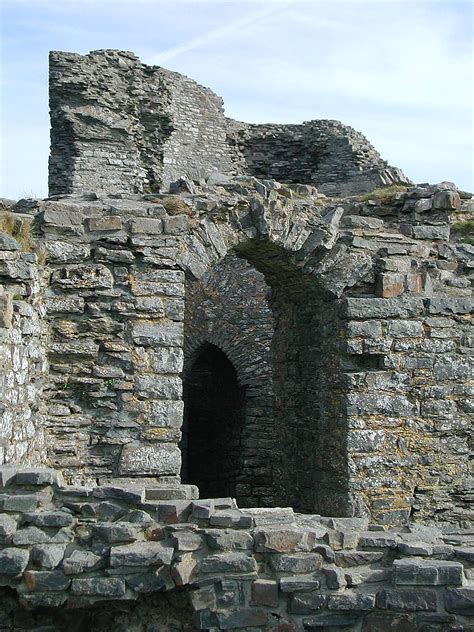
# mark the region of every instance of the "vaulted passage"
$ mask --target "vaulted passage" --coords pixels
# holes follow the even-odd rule
[[[225,257],[202,279],[188,282],[186,290],[184,395],[185,399],[184,460],[183,481],[198,485],[201,497],[222,494],[235,496],[239,506],[290,506],[299,512],[345,515],[351,512],[348,506],[346,441],[339,367],[341,356],[338,305],[320,290],[316,280],[296,270],[285,252],[268,242],[247,242]],[[234,367],[245,390],[245,412],[243,408],[242,390],[237,388]],[[229,359],[218,349],[225,349],[234,364],[228,371]]]
[[[207,344],[201,347],[186,373],[184,381],[184,399],[185,403],[183,433],[181,447],[183,458],[182,481],[198,485],[201,498],[213,497],[235,496],[242,463],[242,433],[245,415],[245,390],[238,384],[236,372],[232,364],[224,353],[214,345]]]

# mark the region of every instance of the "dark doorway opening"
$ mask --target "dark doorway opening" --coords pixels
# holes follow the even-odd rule
[[[245,416],[245,389],[239,385],[234,367],[225,354],[217,347],[211,344],[205,344],[185,369],[184,382],[184,412],[183,435],[181,446],[183,462],[181,476],[183,482],[195,484],[199,487],[201,498],[236,496],[236,488],[242,468],[242,434]]]

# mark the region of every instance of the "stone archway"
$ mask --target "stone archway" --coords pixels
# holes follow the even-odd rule
[[[285,249],[269,240],[246,240],[237,246],[199,279],[187,285],[185,329],[187,365],[193,366],[196,341],[207,338],[226,352],[253,391],[258,391],[267,376],[255,371],[259,355],[256,341],[264,338],[269,348],[260,357],[260,366],[267,366],[270,387],[265,390],[268,409],[253,421],[242,417],[239,482],[235,487],[239,505],[291,506],[298,511],[343,514],[347,513],[348,491],[348,472],[346,448],[347,427],[341,421],[342,398],[338,359],[341,355],[339,331],[339,302],[320,286],[316,278],[299,270]],[[254,311],[249,307],[260,291],[267,294],[264,304]],[[184,479],[199,486],[198,476],[190,476]],[[225,266],[225,260],[230,256],[230,265]],[[185,372],[185,402],[187,397]],[[265,316],[259,313],[265,307]]]
[[[244,426],[246,397],[244,388],[238,383],[236,371],[231,362],[221,349],[211,344],[204,344],[197,351],[183,379],[183,393],[185,402],[181,444],[182,460],[181,480],[185,483],[192,483],[199,487],[201,497],[216,497],[235,496],[242,470],[242,433]]]

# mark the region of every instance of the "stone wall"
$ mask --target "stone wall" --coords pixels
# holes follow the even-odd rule
[[[273,178],[280,182],[303,183],[315,184],[321,192],[330,195],[350,195],[373,190],[379,186],[409,182],[400,169],[389,166],[364,136],[360,133],[338,121],[324,120],[316,120],[298,124],[245,125],[236,125],[235,137],[230,136],[238,151],[243,173],[250,173],[258,178]]]
[[[250,125],[234,121],[224,116],[222,99],[209,90],[186,77],[160,67],[143,65],[133,53],[101,49],[85,56],[54,51],[50,55],[51,153],[49,167],[49,189],[51,195],[88,192],[124,192],[129,193],[166,191],[171,183],[183,175],[198,182],[216,171],[228,175],[248,173],[263,178],[274,178],[281,181],[313,183],[329,194],[350,194],[369,191],[382,184],[409,182],[400,170],[388,166],[363,135],[337,121],[313,121],[299,125]]]
[[[51,153],[49,167],[49,187],[51,195],[85,191],[106,192],[122,191],[130,193],[158,191],[182,175],[198,179],[219,167],[223,172],[232,172],[232,165],[226,138],[227,123],[223,113],[222,100],[210,90],[184,76],[156,66],[144,66],[133,53],[100,50],[85,56],[69,53],[51,52],[50,58]]]
[[[243,505],[290,505],[299,510],[332,515],[367,515],[384,524],[405,523],[408,519],[469,524],[470,480],[468,462],[473,432],[469,423],[469,278],[472,246],[449,238],[450,223],[464,219],[471,203],[449,184],[413,188],[387,201],[347,199],[333,202],[312,188],[238,176],[217,187],[196,188],[189,194],[97,198],[93,195],[36,202],[36,221],[48,256],[45,304],[48,312],[50,377],[47,395],[48,462],[63,472],[69,482],[103,482],[125,477],[145,478],[161,497],[194,497],[196,488],[180,484],[183,409],[182,380],[184,353],[189,367],[203,342],[210,343],[227,356],[245,393],[243,430],[232,433],[235,493]]]
[[[71,627],[76,630],[152,632],[241,629],[274,632],[344,628],[356,632],[402,631],[409,632],[472,630],[474,607],[474,552],[472,531],[414,525],[396,530],[370,524],[368,518],[326,518],[316,515],[295,514],[291,509],[238,509],[231,498],[193,501],[158,501],[148,497],[144,485],[84,487],[65,486],[56,471],[0,468],[0,598],[0,631],[48,629],[52,632]]]
[[[9,463],[36,464],[46,462],[46,441],[44,429],[45,405],[42,395],[47,372],[45,342],[44,310],[42,303],[41,277],[37,262],[37,255],[31,252],[24,252],[16,239],[4,232],[0,232],[0,436],[0,464]],[[3,210],[0,214],[0,221],[6,224],[6,217],[11,225],[19,224],[29,225],[31,219],[21,214],[12,215]]]

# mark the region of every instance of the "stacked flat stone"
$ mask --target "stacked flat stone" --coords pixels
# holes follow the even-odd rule
[[[63,629],[66,606],[75,622],[95,605],[91,628],[107,613],[108,621],[100,630],[112,630],[128,621],[129,630],[222,630],[234,629],[279,631],[286,630],[344,629],[371,632],[382,630],[468,630],[474,614],[474,538],[471,530],[444,529],[415,525],[400,529],[387,529],[362,518],[326,518],[316,515],[297,515],[290,509],[238,509],[233,499],[159,501],[144,485],[134,484],[79,487],[66,485],[58,471],[4,467],[0,469],[0,585],[15,590],[16,598],[0,589],[1,630],[17,630],[18,620],[31,621],[20,629],[33,629],[48,622],[50,631]],[[164,611],[168,594],[181,593],[182,610],[168,626],[162,618],[159,627],[152,627],[153,615]]]
[[[183,175],[197,181],[216,172],[229,175],[246,174],[288,182],[316,184],[324,193],[341,195],[369,191],[380,185],[410,182],[401,170],[388,165],[363,135],[337,121],[312,121],[298,125],[252,125],[225,118],[222,99],[206,88],[184,76],[157,66],[146,66],[132,53],[113,50],[100,50],[84,55],[54,51],[50,55],[51,152],[49,166],[49,194],[83,193],[87,191],[136,193],[166,191],[171,183]]]
[[[47,369],[45,342],[46,335],[45,310],[42,302],[43,290],[42,277],[36,253],[23,252],[19,242],[8,234],[0,232],[0,424],[0,463],[13,462],[28,464],[38,464],[46,461],[45,407],[43,390]],[[17,222],[29,222],[30,218],[18,212],[15,216]]]
[[[258,385],[252,335],[239,336],[238,304],[226,298],[241,278],[223,260],[233,252],[259,271],[247,279],[260,279],[249,295],[264,289],[266,296],[249,330],[264,332],[263,341],[273,338],[261,370],[273,374],[274,406],[264,408],[262,399],[253,403],[262,410],[257,424],[250,414],[243,428],[250,440],[242,443],[241,468],[234,479],[240,504],[289,505],[300,511],[330,515],[367,515],[384,524],[404,524],[409,518],[468,526],[472,518],[472,494],[467,461],[471,436],[469,388],[469,325],[472,246],[450,238],[450,224],[467,215],[471,201],[451,184],[410,188],[389,203],[353,199],[330,201],[312,187],[239,177],[179,194],[127,197],[90,195],[35,202],[31,211],[48,257],[41,296],[47,309],[48,338],[42,345],[49,358],[49,371],[43,373],[48,388],[40,403],[49,407],[44,421],[26,439],[23,453],[35,454],[39,440],[49,451],[42,461],[62,470],[68,482],[107,482],[119,478],[147,479],[162,490],[162,498],[196,498],[197,489],[180,483],[182,410],[181,385],[184,329],[198,327],[200,339],[211,335],[202,313],[185,321],[185,278],[199,297],[199,283],[209,282],[235,335],[226,348],[247,388]],[[252,427],[273,428],[264,441],[252,440]],[[22,462],[11,448],[2,456],[5,462]],[[14,379],[14,367],[3,365],[6,385]],[[257,468],[266,485],[251,485]],[[6,401],[8,415],[15,415],[14,404]],[[7,432],[4,443],[14,444]]]

